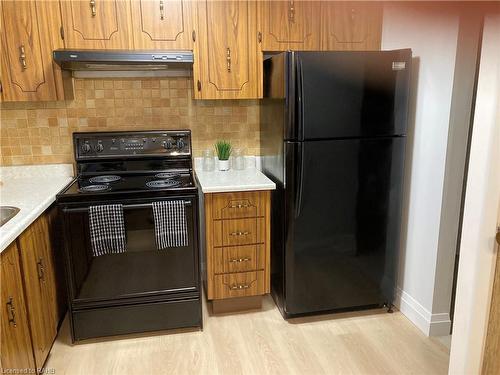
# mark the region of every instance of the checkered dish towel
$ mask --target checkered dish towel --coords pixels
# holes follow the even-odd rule
[[[106,205],[90,206],[89,211],[90,234],[93,254],[95,257],[108,254],[122,253],[126,251],[125,226],[124,222],[123,207],[121,204]]]
[[[182,247],[188,245],[188,235],[184,201],[175,200],[173,201],[165,201],[153,202],[152,206],[155,225],[155,232],[156,242],[158,250],[173,247]]]

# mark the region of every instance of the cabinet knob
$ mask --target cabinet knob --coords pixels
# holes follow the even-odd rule
[[[96,4],[95,0],[90,0],[90,1],[89,5],[90,4],[92,18],[93,17],[97,16],[96,15]]]

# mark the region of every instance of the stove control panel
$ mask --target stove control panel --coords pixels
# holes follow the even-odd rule
[[[82,160],[123,157],[156,157],[160,156],[169,157],[182,157],[191,156],[191,134],[189,130],[183,130],[179,131],[161,131],[99,132],[77,133],[73,134],[74,147],[76,160]]]

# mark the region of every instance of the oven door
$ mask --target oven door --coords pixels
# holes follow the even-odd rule
[[[92,250],[89,223],[88,206],[62,206],[61,208],[65,231],[65,250],[69,297],[73,308],[143,302],[163,296],[167,298],[176,298],[199,297],[198,241],[197,230],[197,197],[176,197],[171,199],[184,201],[188,236],[188,246],[166,248],[161,250],[157,249],[155,235],[155,228],[151,204],[152,200],[130,201],[107,201],[102,204],[114,204],[119,203],[123,205],[126,240],[126,252],[96,256]],[[169,199],[154,199],[156,201]]]

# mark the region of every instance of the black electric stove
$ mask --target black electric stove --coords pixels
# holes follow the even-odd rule
[[[57,195],[57,203],[63,220],[64,246],[71,328],[73,341],[96,337],[183,327],[202,327],[198,231],[198,189],[193,175],[190,130],[165,131],[109,132],[73,133],[77,177]],[[91,206],[119,204],[123,209],[126,243],[125,251],[117,253],[96,254],[92,249],[89,212]],[[155,221],[152,210],[153,203],[160,201],[177,201],[183,204],[188,241],[186,246],[158,250],[155,235]]]
[[[190,131],[149,131],[142,132],[74,133],[74,140],[75,159],[77,163],[77,178],[58,195],[58,202],[68,202],[91,201],[106,199],[124,199],[136,197],[151,197],[168,194],[175,195],[190,193],[196,193],[197,189],[192,169]]]

